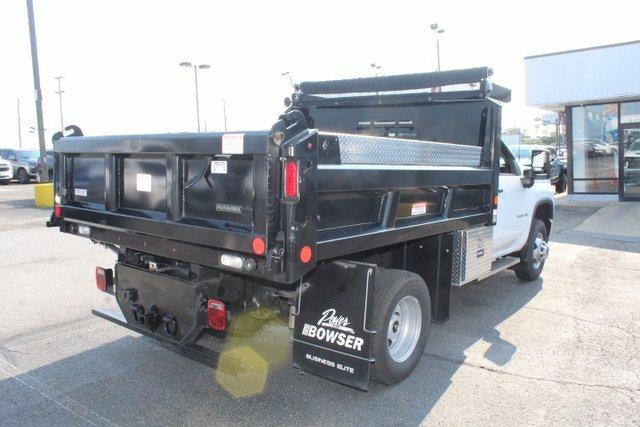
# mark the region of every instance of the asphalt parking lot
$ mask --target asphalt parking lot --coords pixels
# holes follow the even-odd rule
[[[216,371],[182,357],[153,340],[122,329],[90,314],[93,306],[110,306],[114,303],[94,288],[94,266],[113,264],[114,255],[84,239],[68,236],[43,226],[49,211],[32,208],[33,186],[13,184],[0,190],[0,425],[175,424],[244,424],[271,425],[294,424],[538,424],[640,424],[640,243],[601,234],[596,236],[575,230],[599,207],[567,207],[558,209],[552,235],[551,254],[541,278],[535,283],[519,283],[511,271],[502,273],[479,284],[453,291],[450,321],[434,326],[424,355],[413,375],[393,388],[373,384],[368,394],[293,370],[284,350],[270,358],[264,391],[256,395],[239,399]],[[290,341],[286,328],[267,328],[268,340],[286,351]]]

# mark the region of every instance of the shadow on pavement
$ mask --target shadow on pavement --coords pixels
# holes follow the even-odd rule
[[[542,280],[520,285],[510,272],[504,272],[479,284],[453,290],[451,319],[443,324],[433,325],[425,354],[409,379],[391,388],[372,383],[370,391],[365,393],[292,369],[289,354],[275,369],[271,368],[264,392],[252,397],[237,400],[218,384],[215,370],[166,350],[166,346],[146,337],[128,336],[0,381],[0,393],[4,402],[0,407],[0,424],[32,423],[46,415],[48,423],[79,422],[130,424],[202,424],[207,423],[277,425],[298,423],[305,424],[419,424],[451,385],[452,378],[466,359],[465,351],[481,340],[491,344],[483,357],[500,366],[507,363],[517,351],[516,347],[501,337],[496,327],[523,307],[541,290]],[[36,358],[49,357],[65,343],[52,341],[46,345],[53,348],[20,348]],[[274,341],[274,345],[290,346],[289,332],[284,331],[285,342]],[[104,322],[104,332],[114,333],[113,326]],[[10,344],[0,344],[9,349]]]

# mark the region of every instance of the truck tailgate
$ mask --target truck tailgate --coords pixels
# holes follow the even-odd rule
[[[242,134],[203,134],[153,135],[138,137],[78,137],[64,138],[55,143],[56,159],[56,189],[65,220],[94,224],[101,227],[155,235],[215,247],[251,252],[251,239],[257,237],[266,238],[269,219],[266,213],[274,202],[272,193],[275,170],[270,163],[272,156],[268,156],[268,132],[250,132]]]

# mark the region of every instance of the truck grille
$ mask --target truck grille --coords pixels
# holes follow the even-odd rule
[[[9,167],[7,166],[0,166],[0,172],[8,171],[9,169]]]

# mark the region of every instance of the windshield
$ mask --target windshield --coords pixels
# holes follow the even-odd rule
[[[636,141],[630,145],[627,149],[627,151],[640,151],[640,141]]]
[[[531,154],[531,148],[527,147],[519,146],[514,146],[510,148],[515,158],[522,160],[522,159],[526,159],[530,158]]]
[[[32,160],[37,160],[39,157],[39,151],[35,150],[16,150],[16,152],[19,158],[23,159]]]

